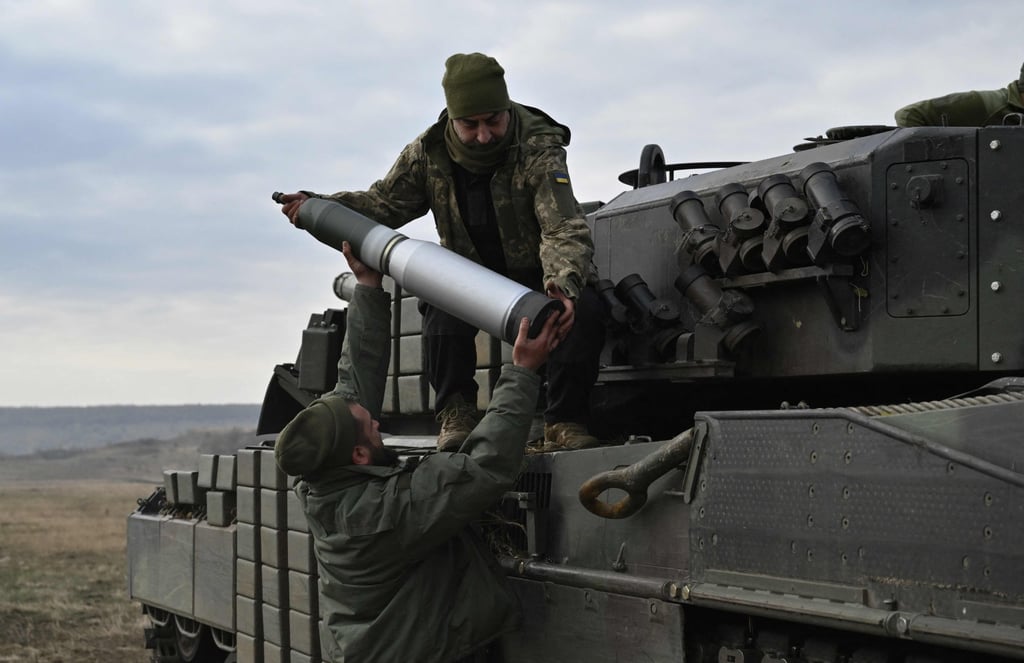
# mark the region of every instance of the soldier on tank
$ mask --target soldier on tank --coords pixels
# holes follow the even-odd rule
[[[276,462],[286,474],[301,477],[294,487],[313,535],[320,576],[321,642],[325,660],[435,663],[488,661],[488,644],[518,626],[519,603],[480,535],[468,525],[512,487],[521,465],[540,386],[538,370],[558,342],[559,315],[550,316],[535,338],[529,339],[527,319],[522,319],[513,350],[513,365],[504,367],[489,408],[457,453],[433,453],[411,468],[397,463],[396,453],[383,445],[378,426],[389,356],[390,296],[381,289],[381,275],[354,258],[347,242],[342,248],[358,281],[349,309],[337,389],[306,407],[281,431],[275,445]]]
[[[300,206],[308,197],[320,197],[341,203],[392,229],[432,212],[442,245],[522,284],[562,301],[567,311],[558,333],[562,343],[547,365],[547,407],[545,413],[544,450],[587,448],[599,443],[588,431],[590,393],[597,376],[603,333],[593,260],[593,242],[569,181],[565,151],[571,131],[538,109],[510,101],[502,68],[495,59],[479,53],[452,55],[446,62],[442,83],[447,105],[437,121],[404,149],[387,175],[365,191],[344,191],[328,195],[305,191],[282,196],[283,212],[295,224]],[[435,410],[441,426],[438,450],[457,450],[479,419],[474,375],[476,362],[474,339],[477,329],[435,307],[423,304],[428,377],[436,395]]]
[[[901,127],[930,126],[945,126],[976,127],[1003,124],[1005,116],[1017,114],[1016,120],[1010,124],[1021,124],[1021,118],[1024,114],[1024,98],[1021,93],[1024,82],[1024,65],[1022,65],[1019,79],[1010,82],[1005,88],[994,90],[973,91],[952,93],[941,97],[920,101],[906,106],[896,111],[895,118],[897,125]]]

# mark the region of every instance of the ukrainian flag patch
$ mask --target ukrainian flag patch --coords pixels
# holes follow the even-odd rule
[[[568,185],[570,182],[568,174],[563,172],[553,172],[553,178],[555,183]]]

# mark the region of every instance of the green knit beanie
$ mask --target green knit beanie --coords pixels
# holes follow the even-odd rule
[[[495,59],[480,53],[454,54],[446,60],[442,86],[444,90],[449,118],[454,119],[509,109],[511,105],[504,78],[504,70]]]
[[[349,409],[349,401],[339,396],[329,395],[315,401],[297,414],[279,434],[275,444],[275,456],[278,466],[287,474],[293,476],[303,476],[336,466],[350,465],[352,454],[356,441],[356,422]]]

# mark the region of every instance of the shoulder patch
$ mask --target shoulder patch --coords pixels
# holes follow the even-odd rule
[[[569,176],[567,172],[563,171],[549,171],[550,186],[552,193],[559,215],[564,218],[570,218],[578,215],[577,204],[573,193]]]

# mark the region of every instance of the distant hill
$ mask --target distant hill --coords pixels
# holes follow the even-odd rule
[[[191,431],[255,431],[260,407],[256,404],[225,404],[219,405],[48,407],[0,407],[0,455],[23,455],[54,450],[76,450],[96,448],[124,442],[142,440],[166,440],[182,436]]]
[[[0,463],[0,483],[64,480],[105,480],[161,484],[163,470],[197,470],[200,454],[233,454],[239,449],[256,443],[255,430],[235,430],[192,432],[167,440],[145,439],[88,449],[40,451],[30,455],[9,456]]]

